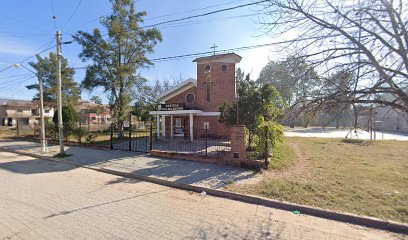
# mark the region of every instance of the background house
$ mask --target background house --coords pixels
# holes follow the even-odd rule
[[[88,127],[88,130],[103,130],[109,127],[111,120],[111,115],[110,110],[108,105],[104,104],[99,104],[83,100],[80,100],[75,108],[78,113],[80,117],[80,122],[79,124],[85,127]]]
[[[5,99],[0,99],[0,126],[8,126],[12,127],[16,126],[18,121],[20,125],[25,126],[33,126],[39,123],[40,114],[39,103],[35,101],[17,100]],[[54,114],[55,109],[52,103],[44,103],[44,118],[52,118]]]

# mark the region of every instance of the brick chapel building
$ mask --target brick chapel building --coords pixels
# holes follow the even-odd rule
[[[218,121],[220,115],[219,106],[226,102],[234,103],[237,99],[237,90],[235,74],[235,65],[240,62],[242,58],[238,55],[234,53],[228,53],[196,58],[193,62],[197,62],[197,79],[190,78],[176,86],[163,93],[155,99],[160,103],[157,110],[149,113],[157,117],[157,134],[159,138],[168,137],[184,137],[192,141],[203,136],[225,137],[229,137],[230,133],[230,128]]]

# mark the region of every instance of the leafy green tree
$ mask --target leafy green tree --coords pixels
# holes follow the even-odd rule
[[[271,61],[263,68],[257,81],[260,84],[270,83],[278,90],[286,106],[290,107],[296,104],[305,105],[308,97],[315,95],[322,86],[321,80],[314,68],[305,62],[302,58],[293,57],[289,57],[284,61]],[[309,121],[314,117],[305,113],[302,115],[304,126],[308,126]],[[287,116],[297,116],[290,113],[290,110],[287,111]]]
[[[169,78],[165,78],[161,80],[157,79],[155,80],[153,85],[145,84],[142,88],[143,90],[137,96],[137,100],[134,104],[131,113],[135,116],[139,117],[140,120],[144,122],[153,122],[156,118],[148,113],[157,109],[157,105],[160,104],[155,100],[160,94],[169,89],[181,83],[181,75],[179,79],[172,78],[174,79],[171,82]]]
[[[294,57],[289,57],[284,61],[271,61],[262,69],[257,82],[261,84],[270,83],[278,90],[285,104],[289,106],[309,96],[321,86],[321,82],[317,73],[312,66],[309,65],[302,59]]]
[[[90,99],[91,102],[101,105],[102,103],[102,99],[98,96],[92,96]]]
[[[74,107],[71,105],[67,105],[69,106],[63,106],[62,109],[62,118],[64,127],[63,130],[65,138],[67,139],[69,134],[74,133],[75,129],[76,129],[76,125],[80,118]],[[58,122],[58,110],[56,110],[54,114],[53,119],[54,126],[57,126]],[[58,127],[55,127],[56,131],[58,131]]]
[[[75,108],[71,105],[67,105],[69,106],[63,106],[62,109],[62,118],[64,126],[64,127],[67,126],[76,124],[80,119],[78,114],[75,110]],[[53,119],[54,124],[57,124],[58,122],[58,110],[56,110],[54,114]]]
[[[241,69],[237,69],[238,90],[239,100],[238,99],[239,124],[244,124],[248,130],[248,147],[250,148],[258,146],[260,147],[259,140],[265,125],[268,125],[275,140],[282,141],[283,131],[276,131],[283,128],[280,124],[283,118],[283,109],[284,105],[279,93],[271,84],[267,84],[260,86],[254,81],[251,80],[249,74],[243,78],[244,74]],[[237,124],[237,104],[226,102],[218,109],[221,113],[220,118],[220,122],[230,125],[233,125]],[[277,147],[276,143],[273,147]],[[273,138],[270,139],[272,142]]]
[[[57,79],[56,74],[57,58],[54,53],[50,52],[49,56],[43,58],[37,54],[37,62],[29,62],[29,65],[38,71],[42,72],[43,83],[44,101],[56,101],[57,97]],[[61,81],[62,97],[63,105],[76,104],[80,97],[80,89],[78,83],[74,81],[75,70],[71,67],[69,67],[68,61],[65,57],[61,57]],[[38,90],[38,84],[27,85],[27,89],[32,90]],[[34,100],[38,100],[39,96],[38,93],[34,96]]]
[[[79,56],[85,61],[91,61],[90,65],[88,65],[85,78],[82,83],[83,89],[92,90],[101,86],[109,97],[109,102],[114,114],[119,123],[119,134],[122,135],[123,128],[122,124],[126,116],[130,109],[130,103],[135,96],[136,90],[141,88],[146,79],[135,74],[138,69],[145,68],[153,64],[146,55],[154,52],[154,47],[163,39],[160,31],[154,28],[146,29],[139,26],[147,12],[136,12],[133,0],[111,0],[112,4],[112,14],[101,19],[102,26],[109,32],[105,35],[96,27],[92,33],[80,31],[73,37],[84,48]]]

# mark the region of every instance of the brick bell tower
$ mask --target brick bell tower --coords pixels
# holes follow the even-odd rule
[[[205,57],[197,58],[192,62],[197,62],[197,106],[201,107],[204,112],[218,112],[220,106],[226,101],[231,102],[235,102],[236,98],[235,65],[241,61],[242,57],[234,53],[228,53],[224,54],[219,54]]]

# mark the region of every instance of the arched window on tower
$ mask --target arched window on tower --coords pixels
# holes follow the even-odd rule
[[[211,69],[210,65],[206,65],[204,68],[204,72],[207,73],[208,73],[212,70]]]

